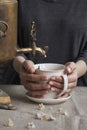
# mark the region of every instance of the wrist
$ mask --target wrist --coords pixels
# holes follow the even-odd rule
[[[84,75],[87,71],[87,67],[86,63],[82,60],[78,60],[76,63],[76,67],[77,73],[78,78]]]

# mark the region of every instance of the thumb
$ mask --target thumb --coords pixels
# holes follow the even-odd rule
[[[34,73],[35,71],[34,67],[34,63],[30,60],[25,60],[23,63],[23,68],[24,68],[26,72],[30,73]]]
[[[76,69],[76,64],[73,62],[69,62],[65,64],[65,68],[64,73],[70,74],[71,73]]]

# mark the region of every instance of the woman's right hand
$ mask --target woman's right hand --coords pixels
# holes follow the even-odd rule
[[[49,86],[46,82],[42,82],[45,81],[47,81],[47,77],[44,75],[40,75],[35,73],[34,64],[33,62],[29,60],[25,60],[22,65],[21,67],[20,76],[20,80],[22,85],[24,85],[25,89],[26,89],[28,90],[28,94],[33,97],[39,97],[39,98],[44,96],[44,94],[48,93],[48,92],[50,88],[50,84]],[[42,81],[41,83],[37,81]]]

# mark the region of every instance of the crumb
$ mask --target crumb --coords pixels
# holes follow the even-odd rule
[[[7,123],[8,128],[9,127],[13,127],[14,125],[13,121],[9,118],[8,122]]]
[[[38,112],[37,114],[36,112],[35,119],[43,120],[43,116],[45,116],[45,114],[41,112]]]
[[[28,129],[34,129],[36,127],[34,123],[32,122],[28,122],[27,126],[25,127]]]
[[[61,114],[62,115],[68,116],[68,113],[61,108],[60,107],[57,111],[57,113]]]
[[[41,112],[40,112],[36,114],[35,117],[36,119],[49,121],[56,120],[55,117],[54,117],[51,115]]]
[[[39,103],[38,109],[40,110],[44,110],[45,108],[45,104],[44,106],[42,102],[40,105]]]
[[[51,115],[49,115],[49,119],[47,120],[52,121],[57,119]]]

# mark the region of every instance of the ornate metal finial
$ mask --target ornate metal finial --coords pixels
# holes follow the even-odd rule
[[[34,57],[37,51],[38,52],[44,56],[45,58],[46,56],[46,51],[48,50],[48,46],[44,46],[44,49],[41,48],[36,46],[36,39],[37,41],[36,36],[36,31],[35,22],[33,21],[32,23],[30,35],[31,35],[31,39],[32,53]]]
[[[35,22],[33,20],[31,28],[31,34],[30,32],[32,42],[35,42],[36,40],[36,31]]]

